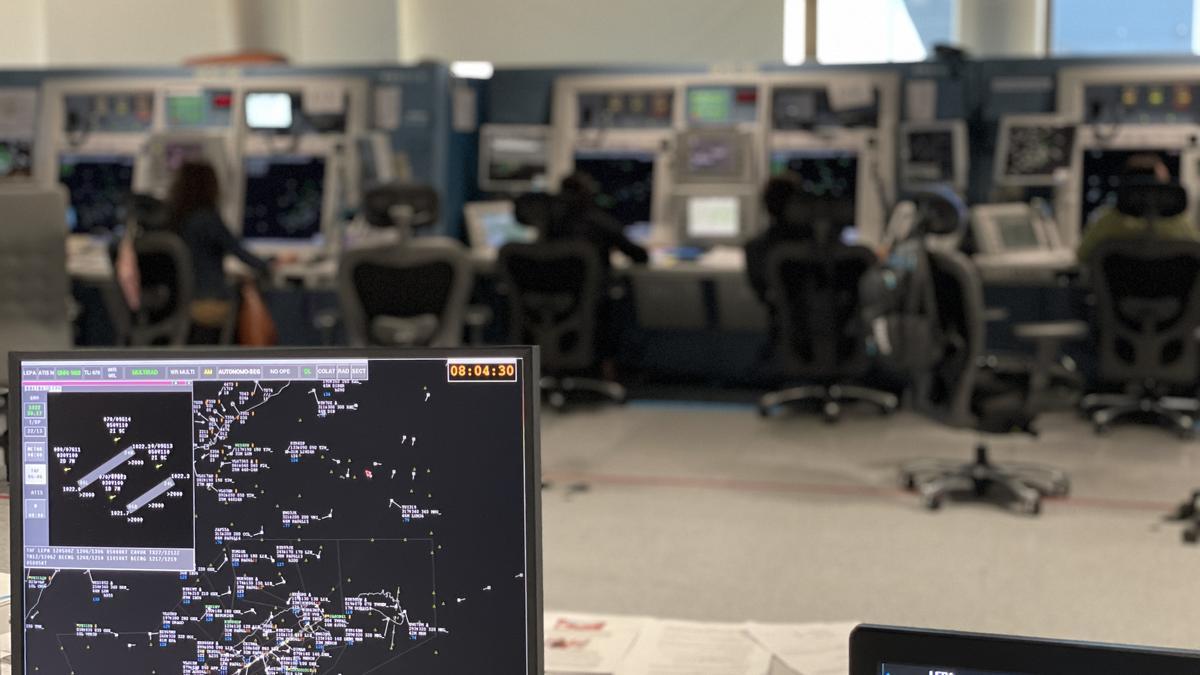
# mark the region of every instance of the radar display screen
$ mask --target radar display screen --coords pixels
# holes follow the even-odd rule
[[[241,674],[540,673],[540,609],[537,579],[536,422],[530,382],[537,381],[528,349],[464,353],[456,350],[368,358],[360,352],[309,358],[152,357],[130,361],[130,354],[19,360],[19,410],[14,411],[22,482],[14,498],[13,541],[21,564],[14,572],[14,672],[24,675]]]
[[[243,218],[243,234],[246,238],[288,240],[311,240],[320,236],[323,215],[326,162],[322,156],[285,156],[275,155],[268,157],[252,157],[244,159],[245,191]]]

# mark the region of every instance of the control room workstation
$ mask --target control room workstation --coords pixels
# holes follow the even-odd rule
[[[0,10],[18,38],[0,44],[0,511],[8,514],[1,565],[0,675],[1049,675],[1198,672],[1200,512],[1200,6],[1178,0],[793,0],[606,3],[345,0],[341,3],[127,3],[127,8],[22,0]]]

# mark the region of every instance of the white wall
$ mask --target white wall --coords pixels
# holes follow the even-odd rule
[[[958,15],[960,44],[974,57],[1044,57],[1046,53],[1046,28],[1047,0],[960,0]]]
[[[226,52],[232,49],[235,41],[233,15],[234,7],[231,0],[42,0],[45,13],[46,64],[56,66],[151,65],[177,65],[190,56]]]
[[[489,60],[501,65],[609,64],[620,63],[753,63],[781,60],[783,0],[451,0],[0,0],[0,24],[10,28],[0,46],[0,66],[173,66],[192,56],[226,53],[245,47],[280,51],[299,64],[413,62],[426,58],[445,60]]]
[[[43,0],[0,0],[0,24],[6,28],[4,40],[0,40],[0,67],[17,67],[38,66],[45,62],[45,31],[43,5]]]
[[[443,60],[486,60],[502,66],[634,63],[718,63],[780,61],[783,53],[783,0],[513,0],[399,0],[400,54],[405,63],[428,58]]]
[[[293,0],[293,4],[299,5],[297,33],[298,45],[292,62],[316,64],[396,62],[399,58],[398,35],[398,0]]]
[[[394,62],[398,59],[398,0],[0,0],[0,24],[9,29],[0,44],[0,66],[16,67],[67,66],[175,66],[190,57],[228,53],[245,48],[272,50],[285,54],[296,64],[369,63]]]

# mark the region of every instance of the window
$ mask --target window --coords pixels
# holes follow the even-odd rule
[[[956,35],[957,0],[808,0],[817,3],[817,60],[822,63],[865,63],[922,61],[926,59],[936,44],[954,42]],[[786,0],[785,5],[785,62],[798,63],[804,51],[804,0]]]
[[[1051,0],[1051,53],[1055,55],[1191,53],[1196,50],[1194,24],[1197,0]]]

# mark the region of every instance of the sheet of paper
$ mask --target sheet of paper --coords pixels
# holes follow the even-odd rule
[[[402,87],[394,85],[380,85],[374,89],[374,124],[376,129],[385,130],[395,130],[401,126],[402,114]]]
[[[831,110],[838,111],[859,109],[869,107],[875,103],[874,89],[869,79],[855,77],[838,78],[830,82],[827,89],[828,98]]]
[[[550,675],[572,675],[583,674],[612,675],[617,672],[643,628],[651,620],[641,617],[590,615],[547,612],[544,616],[545,654],[545,671]]]
[[[618,675],[767,675],[771,664],[771,654],[749,637],[742,624],[701,623],[678,621],[656,621],[646,626]]]
[[[838,623],[774,624],[746,623],[746,632],[768,652],[773,654],[789,667],[802,675],[845,675],[849,669],[848,649],[850,633],[859,622],[836,622]]]
[[[937,89],[937,81],[932,79],[915,79],[907,82],[905,93],[906,119],[910,121],[931,121],[936,119]]]
[[[345,99],[346,91],[343,83],[331,82],[321,82],[306,85],[303,90],[302,109],[307,114],[321,115],[328,114],[341,114],[345,109],[346,103]]]
[[[13,87],[15,88],[0,88],[0,138],[15,140],[33,141],[36,130],[37,104],[37,88]]]
[[[452,112],[453,122],[453,131],[463,133],[470,133],[476,131],[477,121],[477,98],[475,89],[468,85],[460,83],[454,87]]]
[[[11,598],[8,591],[10,580],[10,575],[6,573],[0,573],[0,614],[3,614],[3,619],[0,625],[0,675],[9,675],[11,671],[11,655],[12,635],[9,622]]]

